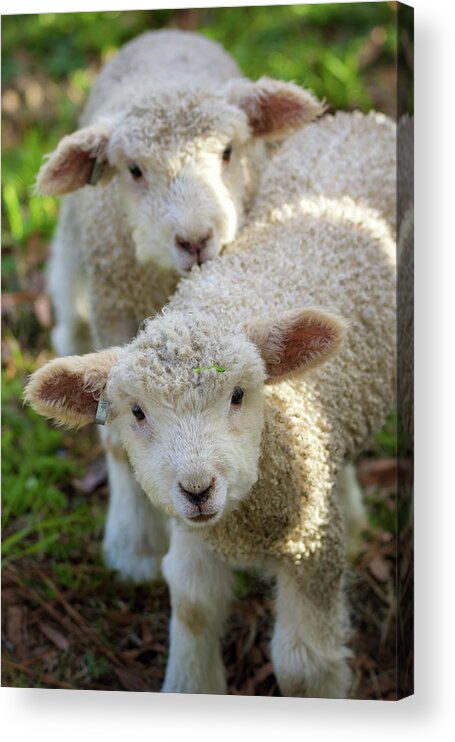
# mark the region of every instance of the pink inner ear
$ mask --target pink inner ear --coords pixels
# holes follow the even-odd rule
[[[52,175],[53,186],[60,192],[63,193],[77,189],[87,184],[90,176],[94,161],[88,152],[75,148],[71,148],[65,154],[63,161],[57,164]]]
[[[276,133],[281,129],[286,129],[302,116],[302,104],[296,97],[282,91],[274,93],[271,93],[259,98],[258,103],[260,110],[250,118],[250,124],[256,136],[264,136],[272,133]]]
[[[71,373],[67,371],[61,371],[59,375],[46,381],[44,387],[41,391],[41,396],[44,402],[64,409],[70,407],[72,413],[77,414],[91,416],[95,417],[98,401],[94,395],[94,392],[89,391],[82,386],[80,376]]]
[[[331,348],[337,339],[335,331],[330,327],[318,324],[296,324],[285,332],[281,340],[281,348],[276,358],[267,364],[267,371],[272,376],[278,376],[292,373],[299,368],[303,369],[309,365]]]

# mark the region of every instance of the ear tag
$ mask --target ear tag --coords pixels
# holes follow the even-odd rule
[[[108,404],[107,400],[101,397],[98,402],[95,419],[95,423],[99,425],[104,425],[106,424],[108,408]]]
[[[89,185],[95,186],[101,178],[103,171],[105,163],[98,159],[95,159],[93,166],[90,173],[88,181],[87,181]]]

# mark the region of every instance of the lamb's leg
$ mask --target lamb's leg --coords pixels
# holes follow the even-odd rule
[[[351,681],[351,673],[347,661],[350,653],[345,645],[348,635],[348,621],[342,589],[328,601],[315,599],[310,590],[305,588],[295,574],[282,568],[277,574],[276,621],[272,641],[272,662],[281,692],[285,696],[296,696],[330,698],[342,698],[347,697]],[[333,592],[333,584],[329,589]]]
[[[62,202],[57,228],[52,244],[47,277],[48,290],[53,306],[55,318],[55,325],[52,331],[52,342],[57,353],[61,356],[86,353],[93,350],[93,341],[90,328],[89,283],[84,258],[84,250],[80,217],[83,210],[80,198],[80,193],[76,192],[65,196]]]
[[[365,507],[363,501],[363,494],[357,479],[355,469],[353,463],[348,463],[339,471],[337,486],[337,490],[344,522],[347,548],[347,555],[350,560],[355,559],[362,549],[362,531],[367,527],[367,519]]]
[[[138,582],[158,579],[161,575],[161,561],[168,548],[168,529],[166,517],[152,505],[136,481],[126,455],[120,443],[114,439],[115,434],[110,425],[107,429],[101,428],[101,434],[106,452],[110,493],[109,506],[104,535],[103,548],[106,562],[112,568],[118,571],[123,578]]]
[[[72,232],[65,234],[60,224],[52,246],[47,275],[48,291],[52,302],[55,318],[55,325],[51,333],[53,347],[59,356],[87,353],[94,349],[88,319],[88,306],[87,279],[82,262],[81,247],[77,240],[73,244],[69,244]]]
[[[172,612],[170,624],[170,648],[163,692],[225,694],[227,690],[225,672],[222,659],[220,640],[230,595],[231,574],[227,565],[215,555],[196,533],[187,531],[178,525],[173,525],[170,550],[163,561],[163,572],[170,589]]]

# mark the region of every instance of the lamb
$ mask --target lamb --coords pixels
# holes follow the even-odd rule
[[[180,274],[216,256],[223,245],[233,239],[253,198],[262,168],[267,160],[266,146],[319,115],[323,108],[310,93],[294,85],[264,78],[255,83],[241,78],[236,62],[217,44],[194,33],[168,30],[147,33],[126,45],[105,67],[95,84],[81,119],[81,129],[63,139],[42,167],[37,180],[38,192],[65,195],[50,261],[49,288],[57,319],[51,339],[59,356],[127,342],[135,334],[140,321],[160,310],[174,290]],[[110,480],[110,502],[103,547],[107,563],[125,577],[138,581],[155,578],[168,541],[158,514],[154,514],[133,478],[111,425],[110,435],[102,435]]]
[[[82,426],[94,420],[97,409],[106,405],[108,426],[115,422],[139,483],[152,502],[171,518],[171,548],[162,563],[171,596],[170,651],[163,692],[226,693],[226,683],[219,642],[229,602],[231,565],[258,566],[276,581],[275,624],[271,647],[273,666],[283,696],[344,697],[349,693],[349,619],[345,594],[345,537],[337,489],[343,467],[354,459],[394,404],[395,363],[395,125],[382,114],[339,113],[308,126],[285,144],[267,171],[249,223],[223,257],[184,278],[162,314],[146,322],[134,341],[90,355],[53,360],[32,375],[25,396],[37,411],[65,425]]]

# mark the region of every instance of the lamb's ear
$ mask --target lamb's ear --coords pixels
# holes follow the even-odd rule
[[[325,109],[324,104],[320,102],[308,91],[294,84],[263,77],[256,82],[245,79],[234,80],[228,83],[227,90],[228,100],[239,107],[247,114],[250,126],[255,136],[268,139],[281,138],[315,119],[323,113]]]
[[[337,353],[343,341],[346,330],[346,323],[341,319],[327,312],[312,308],[284,314],[274,320],[253,322],[247,325],[245,329],[248,337],[258,348],[265,363],[268,378],[285,377],[314,368],[328,360]]]
[[[74,191],[90,183],[94,184],[102,177],[104,182],[112,175],[113,169],[108,163],[106,157],[106,150],[113,128],[113,121],[109,119],[104,119],[79,130],[61,140],[55,151],[48,155],[38,174],[34,190],[41,195],[60,195]]]
[[[121,348],[112,348],[100,352],[54,359],[32,374],[24,392],[24,399],[39,413],[69,427],[80,427],[94,421],[99,399],[106,384],[110,370],[120,356]]]

